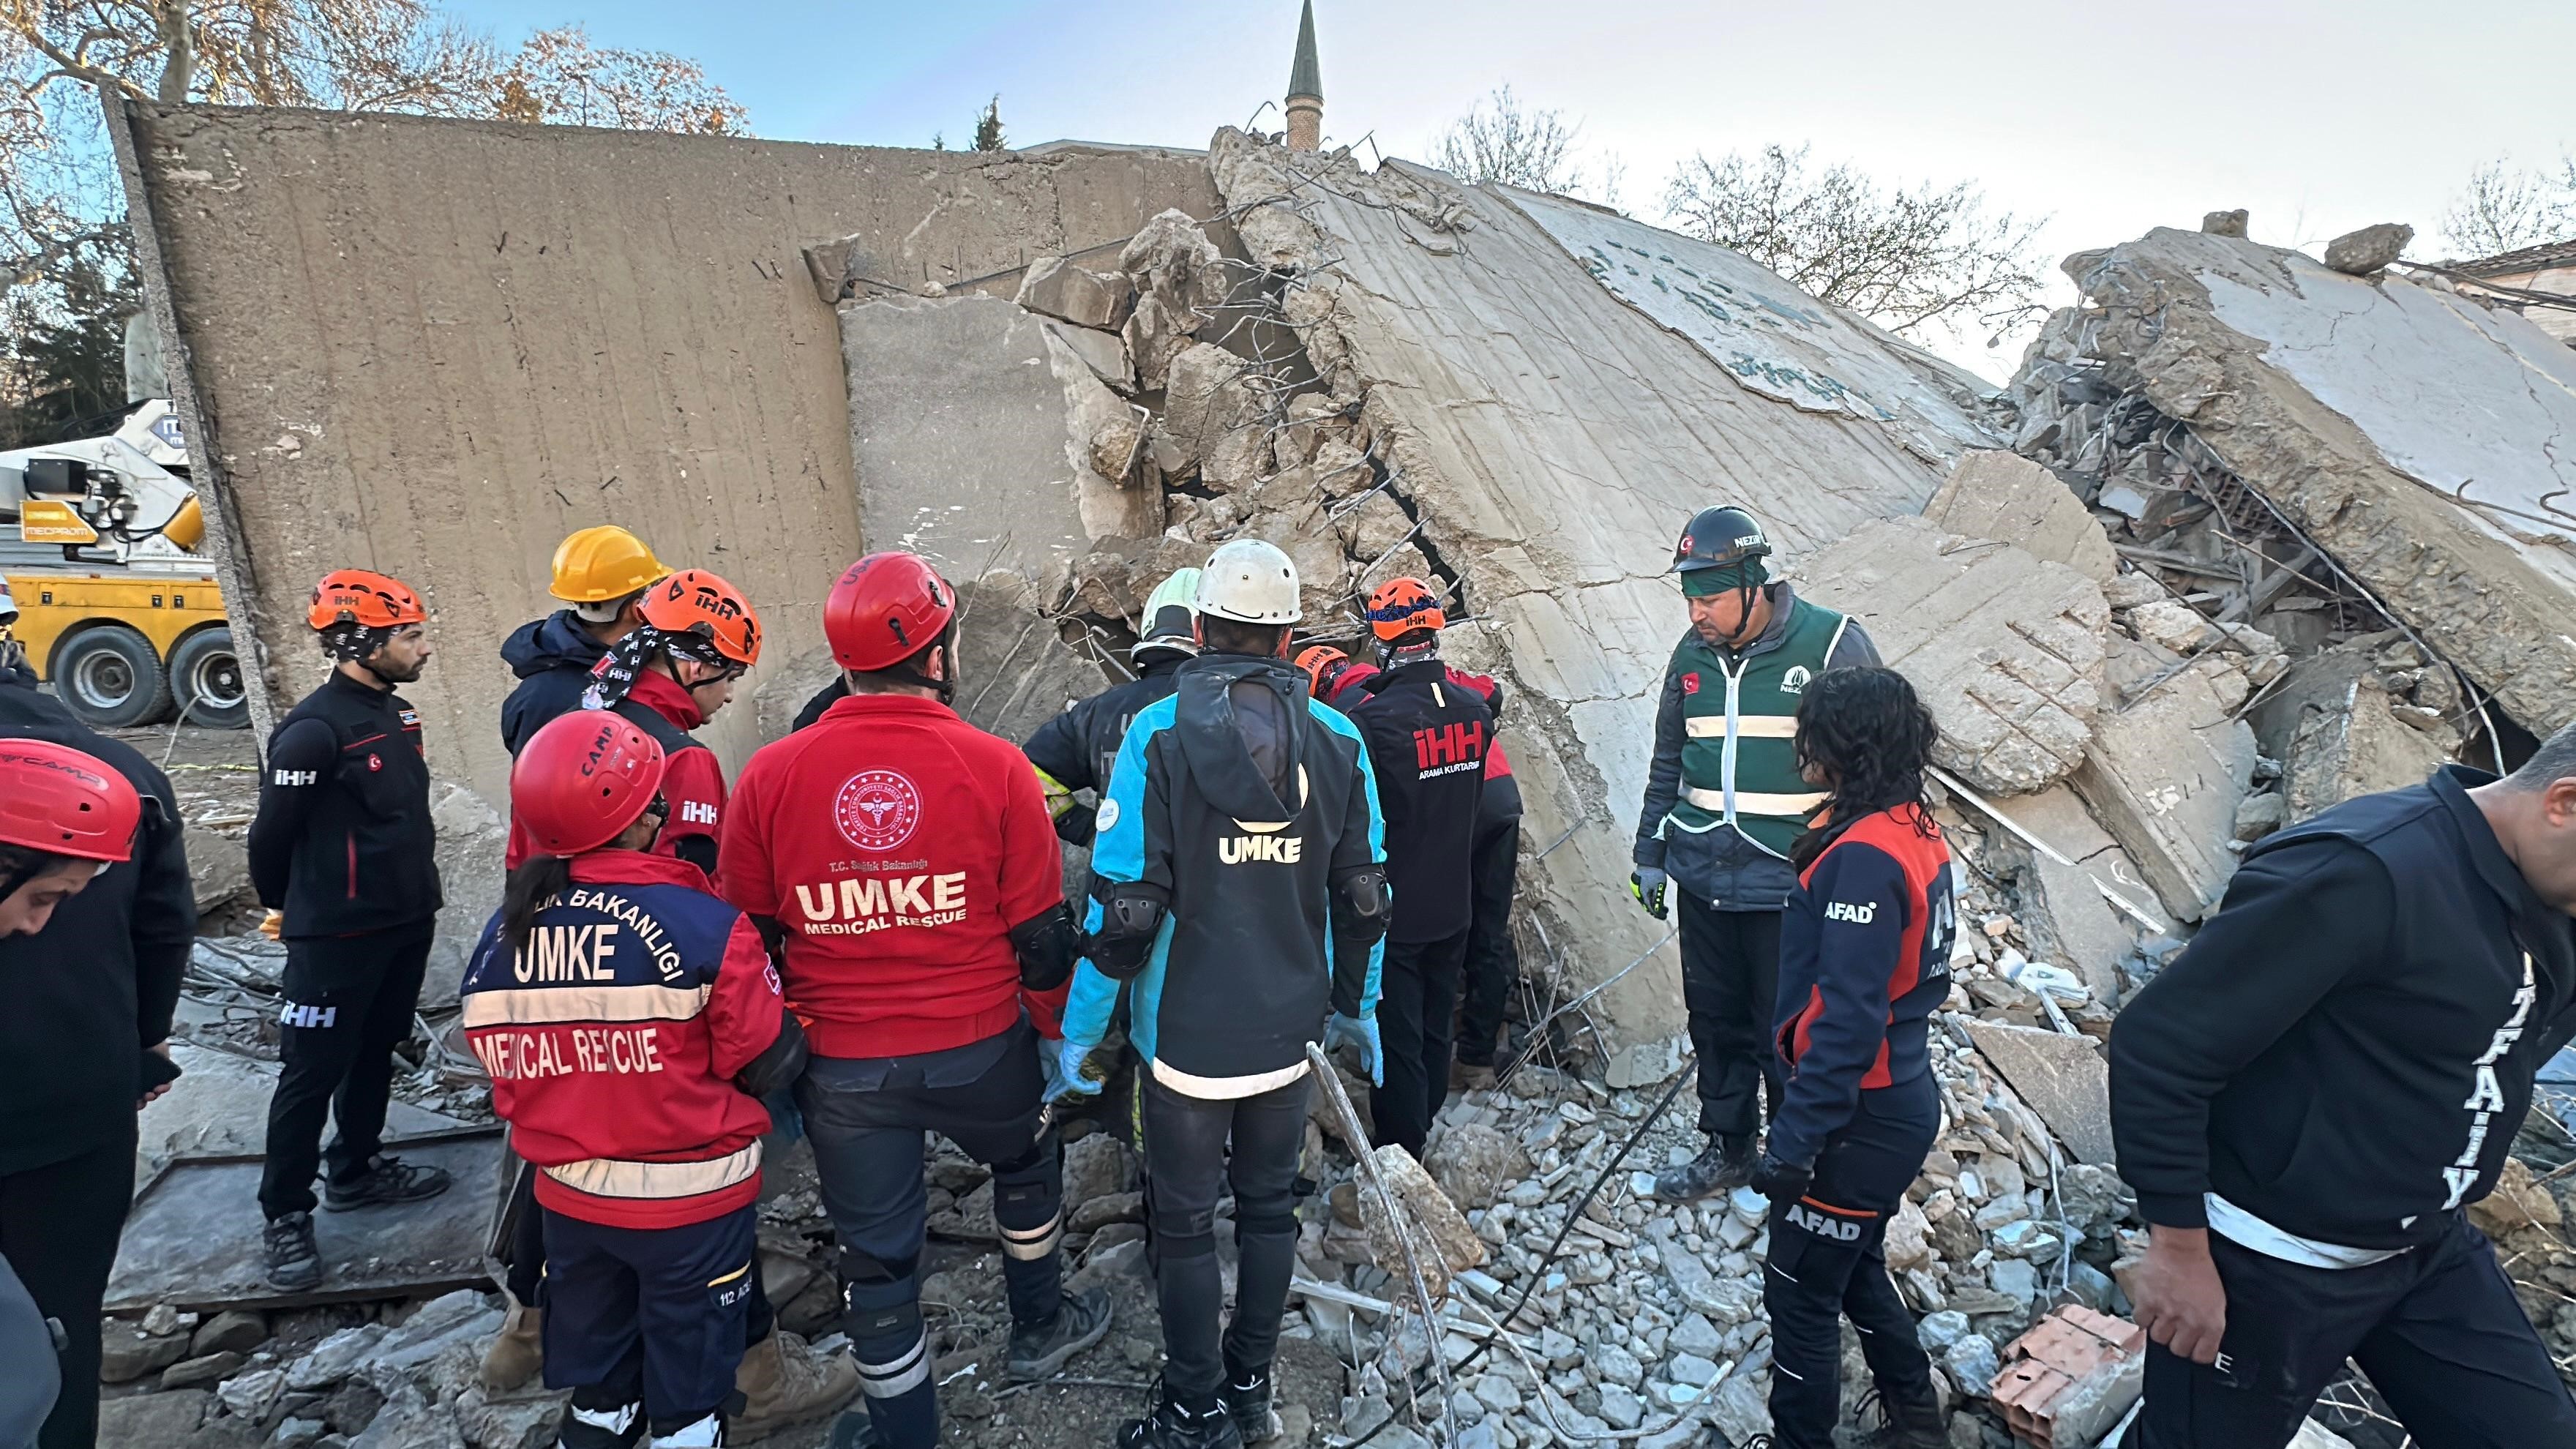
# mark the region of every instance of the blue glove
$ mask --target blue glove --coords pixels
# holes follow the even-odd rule
[[[1667,872],[1660,868],[1640,866],[1631,873],[1631,892],[1653,919],[1664,920],[1668,916],[1667,894],[1669,879]]]
[[[1090,1097],[1100,1095],[1104,1083],[1085,1077],[1082,1068],[1093,1046],[1067,1038],[1052,1043],[1040,1042],[1041,1065],[1045,1080],[1042,1101],[1052,1103],[1074,1095]]]
[[[1375,1086],[1384,1087],[1382,1038],[1377,1020],[1373,1013],[1357,1018],[1336,1014],[1329,1018],[1326,1026],[1324,1044],[1328,1052],[1346,1044],[1356,1046],[1360,1052],[1362,1068]]]

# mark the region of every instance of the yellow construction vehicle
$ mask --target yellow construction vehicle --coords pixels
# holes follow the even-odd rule
[[[111,433],[0,453],[0,580],[19,612],[12,631],[37,673],[78,717],[98,728],[156,723],[178,714],[190,723],[236,728],[248,725],[246,681],[210,562],[197,552],[206,526],[191,482],[178,418],[166,399],[139,403]]]

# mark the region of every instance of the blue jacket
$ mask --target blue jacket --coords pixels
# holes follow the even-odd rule
[[[505,640],[500,653],[519,681],[504,701],[501,712],[501,734],[506,747],[514,757],[536,730],[556,717],[578,709],[592,670],[608,650],[590,635],[572,610],[564,609],[519,627]]]
[[[1193,1096],[1232,1096],[1223,1081],[1284,1072],[1303,1063],[1306,1044],[1320,1040],[1328,1011],[1362,1016],[1376,1009],[1383,944],[1353,945],[1341,888],[1385,859],[1376,781],[1359,732],[1345,716],[1308,698],[1304,675],[1282,661],[1207,654],[1181,667],[1176,693],[1141,710],[1124,738],[1098,818],[1087,929],[1099,929],[1103,898],[1119,885],[1141,884],[1167,898],[1168,912],[1145,967],[1132,983],[1129,1036],[1158,1079]],[[1063,1022],[1066,1039],[1089,1046],[1100,1041],[1118,996],[1118,985],[1086,961],[1077,970]]]

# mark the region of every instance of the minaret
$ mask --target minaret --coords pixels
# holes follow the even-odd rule
[[[1319,149],[1323,100],[1317,56],[1312,0],[1305,0],[1293,64],[1285,101],[1288,149],[1295,152],[1313,152]]]

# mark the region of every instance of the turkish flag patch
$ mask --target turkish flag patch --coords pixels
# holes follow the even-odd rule
[[[1686,673],[1681,677],[1681,684],[1682,692],[1686,695],[1694,695],[1700,691],[1700,677],[1697,671]]]

